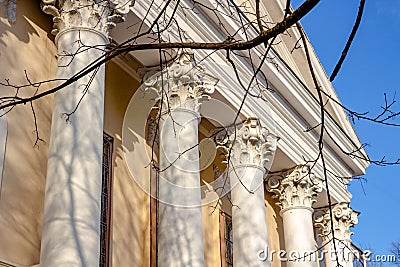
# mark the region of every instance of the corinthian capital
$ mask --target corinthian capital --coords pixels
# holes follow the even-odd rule
[[[333,223],[335,238],[344,241],[350,241],[350,238],[353,233],[349,229],[358,223],[358,218],[359,212],[355,211],[349,207],[349,203],[343,203],[345,202],[336,204],[332,208],[332,213]],[[328,241],[332,238],[331,223],[331,217],[329,208],[324,210],[318,211],[314,214],[315,225],[321,232],[321,236],[324,241]]]
[[[308,166],[302,165],[304,166],[298,166],[289,171],[285,171],[277,175],[272,176],[268,178],[267,185],[268,191],[274,193],[276,198],[279,200],[277,204],[281,206],[282,210],[292,207],[303,207],[312,208],[312,204],[316,201],[315,198],[322,190],[322,180],[314,175]]]
[[[206,73],[204,69],[200,66],[195,66],[192,55],[188,54],[182,54],[175,62],[162,71],[154,75],[154,72],[150,72],[144,76],[144,91],[147,92],[151,91],[158,95],[156,100],[161,107],[162,112],[166,113],[177,108],[189,109],[198,112],[203,101],[209,99],[211,94],[215,91],[215,87],[218,82],[218,79]]]
[[[239,129],[234,128],[220,133],[217,137],[218,148],[223,149],[225,156],[229,159],[233,166],[246,165],[248,164],[255,165],[262,167],[269,160],[276,148],[275,143],[276,139],[275,136],[271,135],[266,128],[262,127],[258,118],[251,117],[247,119]]]
[[[74,0],[42,0],[41,5],[43,12],[53,16],[53,30],[50,32],[54,35],[63,30],[74,27],[83,27],[97,30],[108,36],[111,29],[115,27],[116,23],[124,21],[133,0],[104,0],[100,1],[92,0],[82,0],[78,1]]]

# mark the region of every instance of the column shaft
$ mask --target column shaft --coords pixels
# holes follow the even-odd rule
[[[178,108],[163,116],[164,117],[160,126],[160,165],[159,200],[160,198],[159,211],[158,246],[158,266],[163,267],[179,267],[194,266],[204,267],[204,252],[202,219],[199,164],[198,137],[198,132],[199,114],[191,110]]]
[[[231,192],[232,208],[233,251],[233,260],[234,266],[242,267],[265,266],[270,266],[269,259],[261,261],[258,256],[265,257],[263,253],[259,254],[260,250],[265,250],[264,253],[268,253],[268,237],[266,217],[266,210],[264,197],[263,178],[265,172],[261,166],[245,166],[235,167],[230,173],[230,183],[233,188]]]
[[[90,85],[87,93],[78,106],[79,102],[90,79],[89,75],[55,93],[48,161],[41,249],[41,266],[45,267],[64,266],[99,266],[101,189],[104,97],[105,69],[103,64],[98,70]],[[80,28],[79,30],[74,28],[61,32],[58,36],[59,66],[56,78],[70,78],[82,69],[89,63],[102,56],[102,51],[95,49],[91,49],[75,54],[73,58],[66,56],[62,56],[65,52],[74,54],[81,45],[78,40],[87,45],[105,45],[108,41],[102,34],[94,30]],[[65,113],[73,112],[68,121]]]
[[[262,127],[258,118],[252,117],[245,120],[240,129],[228,129],[228,133],[224,133],[219,144],[228,144],[229,173],[230,181],[232,208],[233,253],[233,265],[239,267],[270,266],[268,246],[268,238],[264,192],[264,179],[265,171],[264,164],[270,160],[269,156],[273,154],[275,147],[269,135],[268,130]],[[228,138],[224,137],[229,134]]]
[[[293,207],[282,210],[281,214],[283,219],[284,236],[286,253],[289,260],[287,263],[287,267],[316,266],[317,256],[315,252],[316,251],[313,228],[312,215],[313,211],[311,208],[303,207]]]

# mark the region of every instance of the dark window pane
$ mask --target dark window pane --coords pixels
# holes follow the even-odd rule
[[[109,231],[110,197],[109,199],[111,174],[110,172],[112,155],[111,157],[112,149],[112,138],[107,135],[103,135],[103,151],[102,174],[101,206],[100,227],[100,253],[99,266],[104,267],[108,266],[108,256],[107,258],[109,239]]]
[[[231,217],[227,214],[225,212],[224,217],[225,228],[224,226],[225,231],[224,235],[225,241],[225,256],[226,266],[229,267],[233,267],[233,243],[232,226],[232,222]]]

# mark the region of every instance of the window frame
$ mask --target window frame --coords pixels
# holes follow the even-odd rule
[[[111,227],[112,215],[111,211],[112,199],[113,161],[113,152],[114,138],[110,135],[104,132],[103,133],[103,143],[102,166],[102,170],[101,193],[101,201],[100,224],[100,248],[99,263],[99,267],[110,267],[110,251]],[[106,181],[107,187],[106,194],[104,190],[105,180],[105,165],[104,161],[105,157],[105,149],[106,141],[108,146],[107,149],[107,154],[108,164],[107,168],[108,180]],[[105,193],[107,197],[107,201],[106,214],[104,215],[103,211],[104,209],[103,204],[104,206],[103,196]],[[104,229],[103,224],[105,227],[105,246],[103,246],[102,238]],[[102,260],[102,256],[105,256],[105,260],[103,264]],[[105,215],[105,223],[103,220]],[[105,250],[103,254],[103,249]]]
[[[158,174],[156,170],[151,166],[150,175],[150,189],[151,193],[149,194],[150,200],[150,267],[158,267],[158,233],[159,211],[158,191],[159,187],[158,178]]]
[[[228,219],[231,225],[231,230],[232,228],[232,217],[227,213],[222,210],[220,210],[220,223],[219,221],[220,229],[220,251],[221,263],[221,267],[233,267],[233,253],[232,251],[232,255],[231,262],[228,262],[227,253],[227,242],[229,242],[232,250],[233,251],[233,240],[232,235],[230,236],[232,239],[227,238],[227,231],[226,233],[227,227],[227,219]]]

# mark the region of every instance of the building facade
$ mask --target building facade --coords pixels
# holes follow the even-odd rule
[[[133,46],[160,41],[213,43],[223,40],[228,33],[236,32],[244,41],[259,34],[248,22],[244,32],[242,19],[252,20],[253,3],[249,1],[228,1],[226,5],[216,1],[181,1],[167,9],[158,26],[167,28],[157,33],[150,31],[141,38],[129,40],[133,36],[152,28],[163,12],[164,1],[91,1],[54,0],[24,1],[7,0],[0,3],[0,76],[2,105],[12,104],[1,111],[0,127],[0,266],[237,266],[352,266],[357,254],[351,242],[351,228],[357,223],[359,212],[352,210],[347,185],[354,176],[363,175],[368,164],[363,158],[367,157],[355,132],[310,44],[310,59],[318,82],[325,94],[324,152],[325,168],[319,156],[320,107],[304,49],[298,47],[299,33],[293,26],[277,38],[263,63],[263,47],[232,53],[228,60],[225,51],[176,49],[127,51],[114,56],[107,52],[124,44]],[[261,6],[267,24],[282,21],[286,0],[275,0]],[[255,75],[254,64],[260,63],[261,74]],[[227,15],[233,6],[241,12]],[[26,98],[25,104],[12,105]]]

